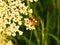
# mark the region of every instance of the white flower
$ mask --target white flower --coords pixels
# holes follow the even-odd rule
[[[23,35],[23,32],[21,31],[19,31],[19,35]]]
[[[22,21],[19,21],[18,24],[21,25],[22,25]]]
[[[12,36],[16,36],[16,33],[12,33]]]
[[[36,2],[39,0],[34,0]]]
[[[36,2],[39,0],[28,0],[31,2],[35,1]]]
[[[12,33],[8,31],[5,33],[9,36],[11,36]]]
[[[32,13],[33,13],[33,10],[31,9],[27,12]]]
[[[33,0],[28,0],[31,2],[33,2]]]

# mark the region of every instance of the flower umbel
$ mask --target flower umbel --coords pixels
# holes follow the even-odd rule
[[[25,18],[23,16],[24,15],[28,17],[27,15],[29,15],[29,13],[33,13],[33,10],[32,9],[28,10],[28,5],[25,5],[25,2],[23,2],[23,0],[7,0],[7,2],[5,2],[4,0],[0,0],[0,36],[1,38],[0,38],[0,45],[13,45],[11,41],[8,41],[7,43],[4,40],[6,40],[6,36],[15,37],[17,35],[16,32],[18,32],[19,35],[23,35],[23,31],[21,31],[19,28],[20,28],[21,25],[23,25],[26,26],[26,30],[30,29],[29,30],[34,30],[35,29],[35,26],[37,22],[34,18]],[[26,22],[23,24],[24,21]],[[34,0],[35,2],[36,0]],[[25,1],[25,0],[24,1]],[[32,2],[32,1],[31,2]],[[23,2],[23,3],[22,2]],[[22,20],[23,19],[23,20]],[[2,40],[1,40],[2,39]]]

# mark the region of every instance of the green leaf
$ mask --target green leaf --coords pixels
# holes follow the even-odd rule
[[[57,42],[58,43],[60,44],[60,41],[55,35],[48,33],[48,35],[55,39]]]

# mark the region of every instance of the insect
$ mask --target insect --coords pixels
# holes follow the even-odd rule
[[[37,25],[37,21],[33,18],[29,18],[29,23],[30,21],[32,25]]]

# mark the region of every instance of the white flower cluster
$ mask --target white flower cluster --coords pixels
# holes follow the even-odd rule
[[[7,35],[12,36],[10,35],[15,36],[16,36],[16,32],[19,32],[19,35],[22,35],[23,33],[23,32],[19,30],[19,26],[23,24],[22,23],[21,19],[23,18],[19,13],[27,14],[27,6],[23,5],[25,4],[20,2],[22,1],[18,0],[13,1],[15,0],[8,0],[7,4],[5,1],[0,0],[0,32],[5,32]],[[15,24],[18,23],[18,25]],[[8,27],[6,26],[9,25]],[[23,11],[24,11],[24,12],[23,13]]]
[[[24,17],[19,14],[21,13],[26,15],[33,12],[32,9],[28,10],[28,5],[27,7],[23,1],[23,4],[21,0],[7,0],[7,2],[6,2],[2,0],[0,0],[0,34],[2,32],[9,36],[16,36],[16,32],[18,32],[20,36],[21,34],[22,36],[23,32],[19,30],[19,28],[22,24],[22,19]],[[27,31],[28,29],[32,30],[30,29],[35,29],[34,25],[31,24],[33,23],[29,21],[31,20],[25,19],[25,24]],[[18,24],[18,25],[17,26],[17,24]]]
[[[5,45],[3,39],[4,41],[5,37],[4,39],[5,36],[4,35],[11,36],[16,36],[16,32],[18,32],[20,36],[21,35],[24,33],[20,30],[19,31],[20,26],[21,26],[23,21],[22,20],[23,16],[20,14],[29,15],[29,13],[33,13],[32,9],[28,10],[28,6],[24,4],[26,3],[22,2],[24,0],[6,0],[6,3],[4,0],[0,0],[0,42],[3,41],[3,43],[0,43],[0,45]],[[25,18],[24,21],[25,21],[24,24],[26,26],[26,30],[30,29],[29,30],[35,29],[35,25],[34,27],[35,24],[33,24],[37,21],[33,20],[28,19],[30,18]],[[12,45],[11,41],[9,41],[6,45]],[[35,1],[37,0],[33,0]],[[2,38],[3,40],[1,40]],[[2,34],[3,34],[3,35],[2,35]]]
[[[20,14],[18,12],[22,13],[27,15],[28,13],[27,9],[28,11],[28,7],[27,5],[26,7],[24,2],[23,4],[21,0],[8,0],[8,4],[10,9],[11,7],[11,11],[15,11],[12,13],[18,14],[16,15]]]

